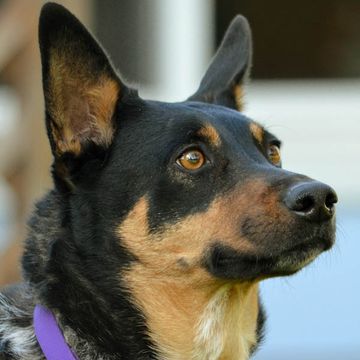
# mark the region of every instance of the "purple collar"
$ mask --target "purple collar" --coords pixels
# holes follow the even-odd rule
[[[34,324],[35,334],[38,342],[47,360],[76,360],[78,359],[74,354],[66,342],[64,337],[62,333],[52,312],[46,308],[41,305],[36,305],[34,311]]]

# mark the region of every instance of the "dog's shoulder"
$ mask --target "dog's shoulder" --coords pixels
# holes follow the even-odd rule
[[[32,359],[37,360],[43,358],[39,350],[37,341],[33,329],[32,316],[34,305],[33,296],[26,285],[22,284],[8,287],[4,289],[0,292],[0,359]]]

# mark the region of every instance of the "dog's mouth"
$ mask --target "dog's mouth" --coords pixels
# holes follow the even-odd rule
[[[334,242],[334,235],[328,235],[325,237],[315,236],[307,239],[298,244],[287,249],[279,252],[267,255],[243,254],[236,251],[230,247],[221,245],[221,243],[216,243],[212,248],[205,260],[204,265],[210,273],[218,278],[231,280],[248,281],[259,279],[263,279],[271,277],[291,275],[297,272],[310,263],[321,253],[330,249]]]
[[[295,273],[300,270],[304,267],[309,264],[319,255],[323,252],[331,248],[333,242],[328,239],[318,238],[314,238],[307,241],[281,253],[280,255],[276,256],[272,259],[269,259],[271,270],[269,274],[264,274],[264,277],[290,275]]]

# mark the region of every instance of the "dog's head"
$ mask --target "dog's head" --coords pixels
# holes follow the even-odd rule
[[[61,7],[49,4],[43,10],[40,22],[40,38],[46,111],[46,122],[54,159],[53,172],[56,187],[68,204],[74,238],[84,257],[99,253],[110,258],[113,265],[121,267],[123,253],[128,253],[127,274],[132,274],[133,269],[155,276],[198,284],[228,281],[248,281],[296,272],[322,252],[330,248],[334,242],[336,194],[330,187],[307,177],[281,169],[280,140],[242,112],[244,88],[251,63],[251,36],[248,22],[240,15],[233,20],[197,92],[186,101],[173,104],[143,100],[121,80],[100,46],[77,20]]]

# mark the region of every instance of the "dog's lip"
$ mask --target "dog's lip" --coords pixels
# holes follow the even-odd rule
[[[310,241],[303,242],[289,249],[284,251],[279,255],[275,257],[274,262],[273,268],[276,274],[277,271],[281,273],[283,271],[290,273],[296,272],[311,262],[319,255],[323,252],[330,248],[329,241],[319,238],[315,239],[315,238]]]
[[[237,253],[232,256],[222,258],[220,261],[228,261],[235,260],[241,258],[245,258],[249,260],[253,259],[255,262],[264,261],[268,261],[270,262],[288,256],[292,256],[295,254],[305,254],[310,252],[317,251],[322,252],[330,249],[334,243],[334,239],[333,238],[313,236],[289,248],[283,250],[276,254],[269,256],[264,256],[253,254],[241,254]]]
[[[266,255],[262,256],[255,253],[239,253],[230,248],[220,246],[214,248],[211,256],[206,259],[205,264],[206,268],[214,275],[218,277],[236,280],[259,280],[275,276],[292,275],[314,260],[320,254],[331,247],[334,241],[332,236],[327,237],[313,236],[291,247],[270,255]]]
[[[281,253],[275,257],[284,257],[292,255],[295,253],[300,254],[318,250],[321,251],[325,251],[331,248],[334,242],[333,239],[326,237],[320,237],[314,236],[294,246],[280,252]]]

